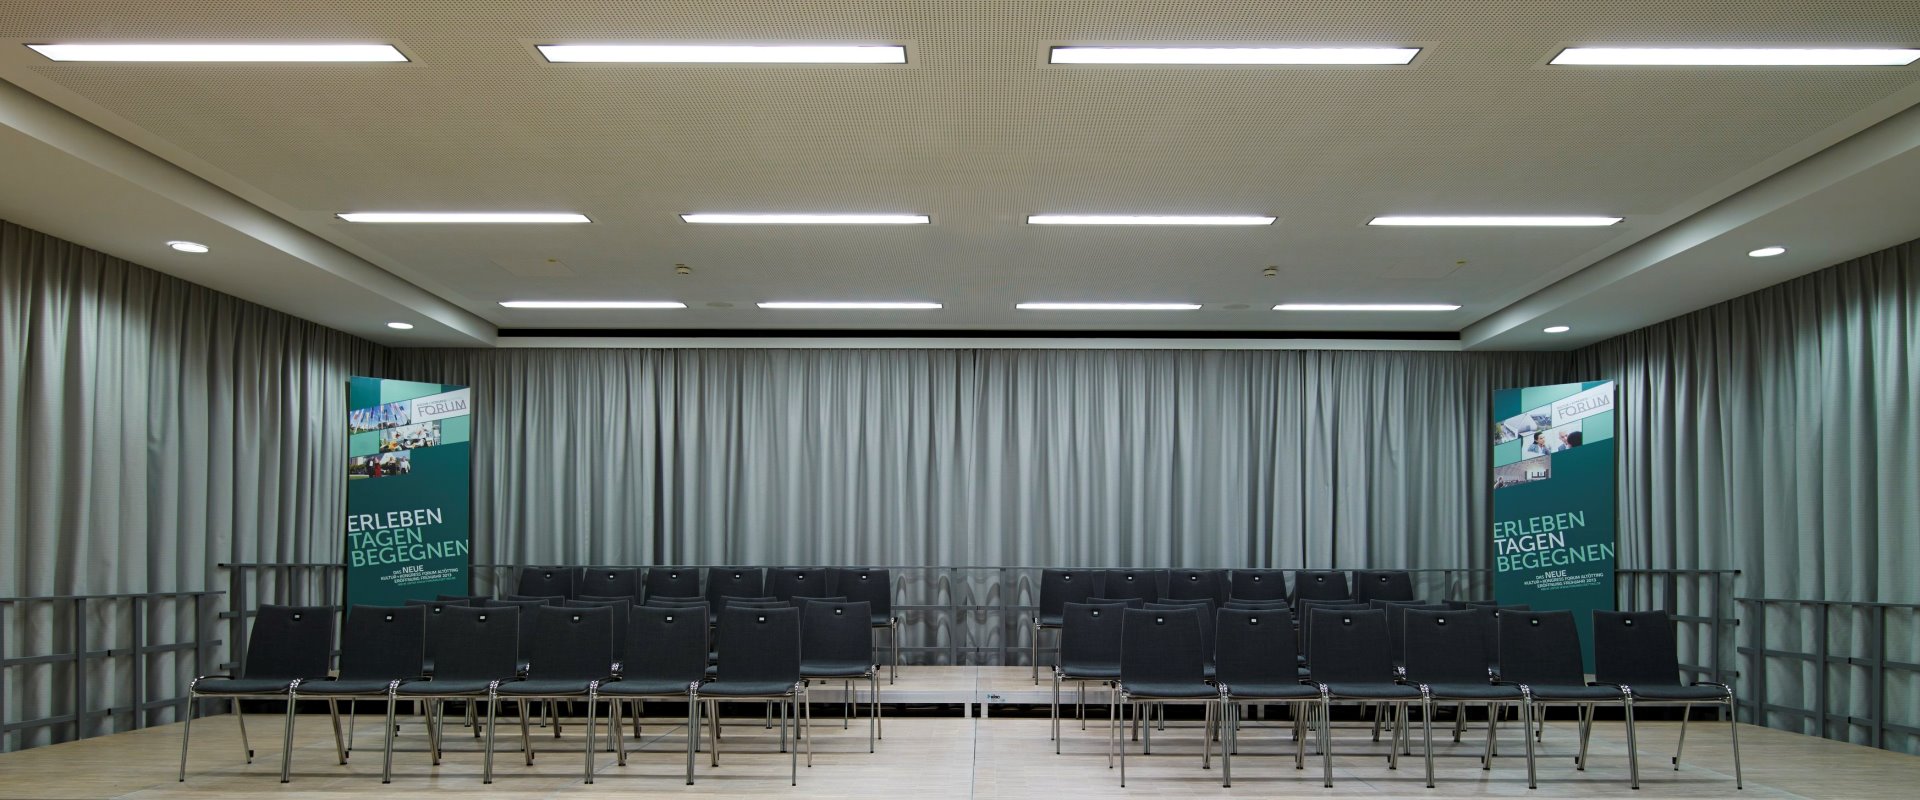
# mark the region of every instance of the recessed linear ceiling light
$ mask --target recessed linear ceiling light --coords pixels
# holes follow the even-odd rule
[[[181,240],[173,240],[166,243],[168,247],[179,252],[192,253],[196,254],[209,252],[210,248],[206,245],[196,242]]]
[[[1344,303],[1284,303],[1273,306],[1273,310],[1280,311],[1370,311],[1393,312],[1401,311],[1414,312],[1442,312],[1458,310],[1461,306],[1454,304],[1440,304]]]
[[[1767,246],[1749,252],[1748,255],[1755,258],[1764,258],[1776,256],[1786,253],[1788,249],[1782,246]]]
[[[1158,216],[1124,215],[1035,214],[1028,216],[1027,221],[1029,225],[1103,225],[1126,226],[1261,226],[1273,224],[1277,218],[1270,216],[1192,216],[1164,215]]]
[[[387,327],[397,330],[412,330],[415,326],[411,323],[395,321],[387,323]]]
[[[1355,48],[1329,47],[1135,47],[1058,46],[1050,48],[1050,64],[1134,65],[1406,65],[1420,52],[1419,48],[1393,47]]]
[[[390,44],[217,43],[66,43],[62,44],[27,44],[29,48],[54,61],[155,62],[405,62],[409,59]]]
[[[1373,218],[1368,224],[1372,226],[1454,227],[1604,227],[1619,223],[1624,218],[1607,216],[1383,216]]]
[[[574,213],[522,212],[351,212],[336,215],[343,221],[358,223],[405,223],[504,224],[519,223],[542,224],[575,224],[592,222],[587,216]]]
[[[905,64],[907,59],[906,47],[897,45],[678,45],[656,44],[575,44],[571,45],[540,45],[536,47],[550,63],[755,63],[780,64]]]
[[[811,310],[937,310],[943,307],[941,303],[888,301],[875,302],[853,301],[772,301],[755,304],[762,309]]]
[[[499,302],[502,307],[534,309],[686,309],[685,303],[674,301],[605,301],[513,300]]]
[[[1130,302],[1027,302],[1015,304],[1016,310],[1039,311],[1187,311],[1200,309],[1202,305],[1195,303],[1152,303]]]
[[[1615,47],[1572,47],[1564,49],[1549,62],[1554,65],[1641,66],[1905,66],[1920,58],[1920,49],[1814,48],[1637,48]]]
[[[699,224],[788,224],[811,225],[856,224],[930,224],[930,216],[917,214],[808,214],[786,213],[688,213],[679,215],[684,222]]]
[[[1557,325],[1555,326],[1550,326],[1543,329],[1543,332],[1553,334],[1569,332],[1571,327],[1563,325]]]

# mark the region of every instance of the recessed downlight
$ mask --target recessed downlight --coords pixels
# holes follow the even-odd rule
[[[460,224],[578,224],[592,222],[586,215],[567,212],[349,212],[335,215],[341,220],[356,223],[414,224],[425,223]]]
[[[1460,306],[1456,304],[1428,303],[1284,303],[1273,306],[1273,310],[1280,311],[1350,311],[1373,312],[1442,312],[1458,310]]]
[[[921,214],[750,213],[688,213],[679,215],[684,222],[696,224],[770,224],[793,225],[874,225],[897,224],[903,225],[930,224],[930,216]]]
[[[53,61],[70,62],[92,61],[99,62],[404,62],[409,60],[391,44],[211,43],[58,43],[54,44],[30,44],[26,46]]]
[[[1749,251],[1748,256],[1756,258],[1766,258],[1781,255],[1787,252],[1787,248],[1780,246],[1769,246]]]
[[[1543,328],[1543,332],[1553,334],[1564,333],[1570,331],[1570,327],[1563,325],[1556,325]]]
[[[761,309],[778,310],[782,309],[789,310],[937,310],[943,307],[941,303],[914,301],[768,301],[755,304]]]
[[[209,252],[210,248],[206,245],[196,242],[181,240],[173,240],[166,243],[168,247],[179,252],[192,253],[196,254]]]
[[[1622,221],[1622,217],[1604,216],[1557,216],[1525,215],[1483,216],[1385,216],[1375,217],[1369,222],[1369,226],[1446,227],[1602,227],[1614,225]]]
[[[1084,225],[1107,226],[1263,226],[1273,224],[1277,218],[1270,216],[1176,215],[1099,215],[1077,214],[1036,214],[1028,216],[1027,221],[1029,225]]]
[[[675,44],[572,44],[568,45],[538,45],[537,50],[551,63],[748,63],[771,64],[904,64],[907,60],[906,47],[897,45],[697,45]]]
[[[1625,47],[1570,47],[1563,50],[1548,63],[1555,65],[1628,66],[1904,66],[1920,59],[1920,49],[1842,48],[1647,48]]]
[[[674,301],[606,300],[511,300],[498,303],[501,307],[527,309],[564,309],[577,310],[600,309],[686,309],[685,303]]]
[[[1419,48],[1397,47],[1140,47],[1115,46],[1059,46],[1050,48],[1050,64],[1114,65],[1406,65],[1420,52]]]
[[[1016,310],[1035,311],[1188,311],[1201,309],[1201,304],[1194,303],[1146,302],[1025,302],[1016,304]]]
[[[415,327],[413,324],[405,322],[395,321],[387,323],[387,327],[397,330],[410,330]]]

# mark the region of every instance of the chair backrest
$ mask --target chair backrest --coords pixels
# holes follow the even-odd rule
[[[727,608],[721,612],[716,645],[718,673],[723,681],[797,683],[800,675],[800,639],[799,608],[758,609],[744,608]]]
[[[1228,600],[1253,600],[1257,601],[1284,600],[1288,598],[1288,588],[1285,570],[1267,569],[1251,570],[1235,570],[1231,573]]]
[[[467,605],[474,607],[484,607],[490,602],[492,598],[486,595],[452,595],[440,594],[435,598],[440,601],[452,601],[463,600],[467,601]]]
[[[890,569],[838,568],[832,578],[836,592],[852,601],[862,601],[868,603],[875,617],[892,617],[892,585]]]
[[[508,605],[479,608],[452,606],[427,621],[427,641],[435,659],[435,677],[439,680],[494,680],[510,678],[515,674],[520,654],[522,619],[534,617],[528,609],[539,604],[526,607]]]
[[[542,606],[534,609],[537,618],[534,631],[535,647],[530,653],[528,676],[533,679],[594,680],[608,676],[614,659],[613,619],[618,607],[606,605],[586,607],[560,607]]]
[[[1498,599],[1485,599],[1483,600],[1473,600],[1465,601],[1466,607],[1493,607],[1503,605]]]
[[[1415,599],[1411,572],[1406,570],[1354,570],[1351,590],[1355,600],[1378,600],[1410,601]]]
[[[824,567],[782,567],[768,570],[765,594],[781,599],[790,599],[801,596],[812,597],[823,597],[829,595],[828,572]]]
[[[1420,600],[1387,600],[1375,598],[1364,601],[1366,606],[1371,609],[1379,609],[1383,610],[1391,606],[1418,606],[1430,604]],[[1453,607],[1442,602],[1430,605],[1440,605],[1451,608]],[[1356,599],[1356,603],[1361,602]]]
[[[1530,611],[1530,604],[1512,604],[1510,605],[1474,605],[1469,608],[1485,611],[1487,615],[1487,623],[1483,627],[1483,655],[1488,668],[1497,670],[1499,662],[1499,636],[1500,618],[1505,611]]]
[[[612,613],[609,620],[609,626],[612,639],[612,653],[617,656],[625,653],[625,638],[633,605],[629,598],[615,598],[610,600],[571,600],[566,603],[566,608],[590,608],[601,607],[608,608]]]
[[[1224,608],[1217,613],[1215,631],[1216,677],[1219,683],[1230,687],[1235,684],[1291,684],[1297,681],[1297,644],[1291,614],[1283,607],[1259,610],[1251,609]]]
[[[573,568],[560,566],[542,567],[523,567],[517,585],[516,594],[523,596],[559,596],[563,598],[572,598],[575,593]]]
[[[1397,602],[1379,609],[1385,612],[1388,628],[1388,634],[1390,657],[1396,665],[1402,663],[1404,658],[1404,639],[1405,615],[1409,610],[1438,611],[1448,610],[1441,604],[1409,604]]]
[[[1404,663],[1407,679],[1414,682],[1432,684],[1485,684],[1489,677],[1481,649],[1486,629],[1490,627],[1491,615],[1480,609],[1454,610],[1404,609],[1403,614]]]
[[[1292,597],[1296,602],[1308,600],[1338,600],[1343,601],[1351,599],[1345,572],[1324,570],[1299,570],[1295,575],[1292,591]]]
[[[792,601],[784,599],[760,597],[720,597],[720,604],[723,609],[736,607],[749,608],[782,608],[796,606]]]
[[[706,606],[702,604],[683,608],[637,607],[631,610],[621,675],[628,679],[681,681],[690,683],[704,679],[708,659],[709,619]]]
[[[537,644],[536,634],[539,617],[537,609],[544,607],[560,607],[544,599],[508,600],[495,601],[494,608],[503,608],[512,607],[518,611],[517,621],[519,628],[516,644],[517,649],[516,654],[518,660],[522,662],[528,661],[533,650]],[[436,650],[436,674],[439,670],[438,654]]]
[[[1120,599],[1132,598],[1147,602],[1155,602],[1161,598],[1167,577],[1166,570],[1158,569],[1111,569],[1105,571],[1101,578],[1100,595],[1107,598]]]
[[[424,656],[427,666],[432,666],[436,657],[434,638],[430,635],[433,620],[439,617],[449,607],[476,607],[464,598],[448,600],[443,597],[439,600],[408,599],[403,602],[408,607],[425,608],[426,627],[429,633],[424,639]],[[344,651],[343,653],[343,671],[344,669]]]
[[[505,599],[509,601],[520,602],[538,601],[543,604],[557,606],[562,606],[567,598],[562,595],[532,595],[508,594]]]
[[[1315,609],[1336,610],[1379,610],[1373,608],[1369,602],[1355,602],[1343,600],[1317,600],[1308,599],[1299,601],[1300,611],[1304,618],[1307,611]]]
[[[865,602],[815,600],[801,604],[801,655],[803,662],[829,661],[871,663],[873,654],[873,636],[870,623],[871,607]]]
[[[1580,642],[1573,614],[1569,611],[1527,611],[1511,610],[1501,612],[1499,619],[1499,671],[1504,681],[1542,685],[1582,685],[1585,681]]]
[[[1205,661],[1199,611],[1188,607],[1175,609],[1128,609],[1123,611],[1120,677],[1123,685],[1145,683],[1199,684],[1205,680],[1204,669]]]
[[[334,611],[327,606],[308,607],[261,605],[258,610],[249,634],[243,676],[249,678],[293,679],[322,677],[329,674],[334,630]]]
[[[1456,610],[1476,607],[1473,601],[1450,599],[1444,599],[1441,602],[1449,607]]]
[[[1202,636],[1202,644],[1201,656],[1204,664],[1213,663],[1215,638],[1216,605],[1211,599],[1201,598],[1191,599],[1163,599],[1160,603],[1145,604],[1144,610],[1167,610],[1190,609],[1195,611]]]
[[[711,608],[717,616],[721,606],[721,597],[757,597],[765,595],[764,570],[760,568],[735,566],[731,567],[715,567],[708,569],[705,594]]]
[[[1234,598],[1230,598],[1222,608],[1229,608],[1251,610],[1283,609],[1291,611],[1291,605],[1285,598],[1270,600],[1253,600]]]
[[[699,606],[706,607],[710,606],[709,601],[703,597],[674,597],[658,595],[648,595],[643,605],[653,607],[684,607]]]
[[[691,597],[703,597],[698,569],[667,566],[657,566],[649,568],[646,575],[644,596]]]
[[[1120,605],[1125,607],[1138,609],[1143,608],[1148,601],[1135,597],[1091,597],[1086,599],[1085,604],[1097,604]]]
[[[1119,667],[1124,611],[1139,607],[1109,602],[1105,603],[1068,603],[1063,608],[1058,654],[1058,664],[1068,674],[1080,674],[1090,670],[1114,670]]]
[[[1097,574],[1090,570],[1048,569],[1042,570],[1038,604],[1040,617],[1052,617],[1060,615],[1066,602],[1082,602],[1098,593]]]
[[[382,680],[409,679],[421,676],[424,667],[426,606],[416,605],[394,607],[355,605],[349,609],[342,631],[338,677],[343,680],[378,679]]]
[[[637,605],[641,602],[639,597],[624,595],[615,595],[609,596],[586,594],[578,594],[573,599],[577,601],[608,602],[618,602],[630,605]]]
[[[581,571],[580,580],[576,587],[576,596],[627,597],[637,604],[644,594],[640,569],[620,567],[587,567]]]
[[[1166,591],[1162,599],[1211,599],[1216,607],[1224,603],[1229,594],[1228,571],[1223,569],[1169,569]]]
[[[1318,683],[1390,683],[1395,678],[1389,649],[1385,612],[1374,610],[1337,610],[1313,609],[1309,629],[1309,666],[1311,679]]]
[[[405,599],[403,605],[413,607],[424,607],[429,609],[428,614],[438,613],[440,609],[451,606],[478,607],[467,599],[456,599],[452,600],[444,599],[429,600],[425,599]]]
[[[1633,686],[1672,686],[1679,684],[1679,667],[1676,635],[1672,619],[1665,611],[1593,611],[1594,634],[1595,681]]]

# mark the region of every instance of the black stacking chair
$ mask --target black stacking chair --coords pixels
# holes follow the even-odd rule
[[[865,679],[869,684],[869,753],[874,752],[874,740],[880,733],[880,716],[878,669],[872,658],[871,607],[864,602],[813,600],[801,604],[801,677],[807,682],[839,680],[843,682],[843,730],[849,726],[854,703],[852,681]]]
[[[542,607],[557,606],[543,599],[525,600],[509,600],[495,601],[493,608],[516,608],[519,612],[515,620],[520,627],[516,639],[516,665],[515,674],[523,672],[527,669],[531,654],[536,644],[536,625],[539,618],[536,610]]]
[[[1412,572],[1405,570],[1354,570],[1352,587],[1353,599],[1358,601],[1383,600],[1408,602],[1416,599],[1412,582]]]
[[[645,576],[643,597],[663,596],[670,597],[703,597],[699,569],[665,566],[656,566],[648,569]]]
[[[810,603],[842,603],[851,602],[847,596],[827,596],[823,597],[795,596],[786,602],[791,606],[803,609]]]
[[[1085,604],[1096,604],[1119,605],[1126,608],[1141,609],[1146,608],[1146,602],[1139,598],[1090,597],[1086,599]]]
[[[1598,704],[1618,704],[1631,711],[1626,693],[1620,687],[1591,685],[1586,682],[1578,633],[1572,611],[1528,611],[1508,610],[1501,613],[1499,621],[1500,682],[1527,686],[1533,706],[1533,719],[1540,719],[1543,705],[1572,705],[1580,711],[1580,754],[1576,761],[1576,769],[1584,772],[1594,706]],[[1628,729],[1629,765],[1633,783],[1637,786],[1637,754],[1633,746],[1631,725]]]
[[[607,600],[589,600],[579,599],[567,601],[565,607],[572,608],[607,607],[612,611],[610,626],[614,654],[624,654],[626,650],[625,638],[629,625],[633,605],[628,598],[621,597]]]
[[[527,765],[532,766],[534,751],[528,723],[530,700],[562,701],[583,699],[587,704],[585,755],[585,783],[594,783],[595,738],[600,685],[611,680],[614,655],[612,620],[619,607],[609,605],[596,607],[536,607],[535,644],[525,680],[501,684],[497,689],[497,697],[517,700],[523,748]],[[495,727],[488,726],[487,754],[490,759],[495,745]],[[610,726],[618,722],[610,718]]]
[[[830,595],[827,569],[820,567],[782,567],[767,570],[765,594],[779,599],[788,600],[798,597],[822,597]]]
[[[714,622],[721,623],[721,597],[766,597],[764,570],[759,567],[714,567],[708,569],[705,593]]]
[[[1529,604],[1513,604],[1511,605],[1477,605],[1470,608],[1486,611],[1488,616],[1487,624],[1483,626],[1483,653],[1489,675],[1498,677],[1499,661],[1499,620],[1504,611],[1530,611]]]
[[[1288,588],[1285,570],[1233,570],[1230,575],[1228,601],[1240,600],[1245,601],[1282,601],[1288,599]]]
[[[1392,663],[1396,668],[1404,665],[1404,645],[1405,615],[1408,610],[1433,611],[1449,611],[1443,604],[1425,604],[1403,603],[1390,601],[1379,609],[1385,612],[1388,626],[1388,635],[1389,647]]]
[[[1215,608],[1223,604],[1229,597],[1228,571],[1223,569],[1176,569],[1168,571],[1167,588],[1161,600],[1211,599]]]
[[[1119,678],[1123,613],[1128,606],[1123,603],[1106,602],[1102,603],[1067,603],[1063,609],[1057,664],[1053,669],[1052,736],[1056,743],[1056,754],[1060,753],[1060,693],[1063,682],[1074,681],[1078,688],[1077,716],[1085,728],[1085,684],[1093,680],[1109,685]]]
[[[576,588],[576,599],[582,599],[588,596],[601,597],[626,597],[637,605],[643,598],[643,580],[639,569],[622,567],[587,567],[582,570]]]
[[[1483,770],[1490,770],[1496,744],[1498,711],[1508,703],[1519,708],[1522,736],[1526,741],[1530,789],[1535,786],[1531,711],[1527,687],[1513,684],[1495,684],[1490,681],[1478,648],[1491,624],[1491,615],[1483,610],[1427,609],[1397,606],[1403,616],[1405,655],[1405,681],[1419,686],[1429,703],[1443,702],[1485,704],[1489,721],[1485,750],[1482,758]],[[1430,723],[1427,727],[1426,755],[1427,785],[1433,787]]]
[[[807,705],[805,683],[801,677],[799,609],[789,608],[760,609],[730,608],[723,611],[717,639],[719,678],[701,687],[701,699],[707,702],[711,766],[717,767],[720,736],[720,702],[724,700],[782,700],[781,747],[791,753],[791,784],[797,786],[798,753],[802,727],[799,716]],[[793,722],[794,746],[788,749],[788,723]],[[811,757],[811,738],[807,738],[809,764]]]
[[[432,619],[442,614],[445,609],[451,607],[478,607],[463,598],[454,600],[430,600],[410,599],[403,601],[406,606],[424,608],[429,627]],[[432,676],[435,664],[434,641],[430,636],[425,639],[424,657],[420,674],[413,677]],[[351,746],[351,727],[350,725],[349,742],[349,750]]]
[[[1289,611],[1288,616],[1291,620],[1291,604],[1286,599],[1266,600],[1252,600],[1233,598],[1228,600],[1222,608],[1229,608],[1247,610],[1270,610],[1277,609]]]
[[[248,742],[239,703],[241,699],[286,699],[287,707],[281,783],[289,781],[295,690],[306,681],[325,681],[330,667],[334,627],[333,610],[329,607],[260,606],[250,630],[242,673],[238,676],[206,675],[195,677],[188,685],[189,712],[183,729],[180,780],[185,781],[194,700],[213,698],[234,699],[234,716],[238,722],[247,763],[251,764],[254,753]]]
[[[868,603],[871,610],[870,627],[874,630],[884,629],[888,631],[889,669],[889,685],[894,682],[899,665],[898,648],[898,619],[892,612],[892,585],[890,569],[840,568],[833,577],[834,588],[849,600]]]
[[[1306,617],[1303,602],[1309,600],[1334,601],[1346,602],[1352,600],[1345,573],[1339,571],[1317,570],[1300,570],[1295,575],[1291,598],[1301,610],[1303,621]]]
[[[526,567],[522,569],[515,594],[523,596],[531,596],[572,598],[576,594],[574,585],[575,569],[570,567],[552,566],[550,567]]]
[[[1321,696],[1317,688],[1301,683],[1297,668],[1297,646],[1290,612],[1284,607],[1270,609],[1223,608],[1216,616],[1216,680],[1223,698],[1226,740],[1223,744],[1223,786],[1231,786],[1231,757],[1236,751],[1241,705],[1285,702],[1295,723],[1296,769],[1304,768],[1305,737],[1302,727],[1306,710]]]
[[[1043,629],[1058,630],[1065,602],[1080,603],[1097,594],[1099,590],[1097,573],[1091,570],[1043,569],[1037,611],[1034,618],[1030,653],[1034,684],[1039,685],[1040,635]]]
[[[1734,695],[1728,685],[1708,682],[1680,683],[1676,634],[1671,617],[1662,610],[1636,612],[1594,611],[1595,683],[1619,687],[1625,698],[1629,747],[1633,746],[1634,709],[1639,706],[1657,705],[1666,706],[1679,705],[1682,709],[1682,725],[1672,764],[1678,770],[1691,705],[1698,703],[1722,704],[1729,725],[1737,789],[1743,789],[1738,742]]]
[[[630,606],[641,605],[640,598],[622,595],[609,596],[585,594],[578,594],[572,600],[600,603],[624,603]]]
[[[1106,598],[1121,599],[1133,598],[1146,602],[1156,602],[1161,598],[1168,571],[1157,569],[1111,569],[1103,572],[1100,594]]]
[[[1474,600],[1464,601],[1466,607],[1493,607],[1500,606],[1504,607],[1500,601],[1492,599],[1486,599],[1484,600]]]
[[[794,605],[792,600],[768,596],[748,597],[727,596],[719,598],[720,604],[724,607],[738,606],[745,607],[789,607]]]
[[[637,607],[631,613],[619,681],[602,685],[600,695],[612,701],[613,732],[621,766],[625,766],[627,752],[623,727],[619,724],[624,703],[632,702],[634,739],[640,742],[640,707],[644,700],[683,701],[688,704],[686,785],[693,785],[696,747],[699,739],[700,684],[704,680],[707,661],[708,614],[704,604],[682,608]]]
[[[534,616],[530,609],[508,605],[479,608],[450,606],[427,620],[427,648],[438,656],[437,670],[431,680],[401,682],[388,693],[383,783],[391,783],[396,707],[399,698],[429,702],[428,717],[432,720],[442,720],[440,705],[449,698],[471,703],[486,699],[488,707],[486,729],[491,730],[496,718],[495,690],[500,684],[517,679],[520,657],[521,618]],[[443,746],[441,725],[435,724],[428,727],[432,764],[439,765]],[[489,748],[483,780],[490,782],[492,762]],[[474,729],[475,738],[481,734],[477,724]]]
[[[709,601],[703,597],[677,597],[657,595],[650,595],[645,600],[643,605],[651,607],[689,607],[696,606],[709,607]]]
[[[441,594],[436,596],[436,600],[445,602],[465,600],[466,604],[472,607],[484,607],[493,599],[487,595],[453,595]]]
[[[1197,616],[1197,622],[1202,632],[1202,646],[1201,655],[1204,666],[1204,674],[1210,679],[1214,676],[1215,668],[1214,656],[1216,611],[1216,605],[1211,599],[1201,598],[1191,599],[1164,599],[1159,603],[1145,604],[1144,610],[1174,610],[1184,608],[1195,610]]]
[[[347,764],[348,753],[338,713],[338,701],[386,697],[392,687],[404,681],[420,679],[424,669],[426,606],[414,605],[395,607],[355,605],[348,610],[341,637],[338,675],[334,680],[309,681],[294,689],[295,694],[326,700],[333,728],[339,765]],[[291,750],[282,755],[290,764]],[[292,727],[294,719],[290,717],[287,724]]]
[[[546,605],[561,606],[568,598],[563,595],[534,595],[508,594],[505,599],[509,601],[521,602],[530,601],[538,601]]]
[[[1318,686],[1321,696],[1320,733],[1325,787],[1332,786],[1330,716],[1332,702],[1343,701],[1389,704],[1398,711],[1388,758],[1390,769],[1397,769],[1398,756],[1404,740],[1407,704],[1419,701],[1430,742],[1431,706],[1421,689],[1396,682],[1389,652],[1385,612],[1373,610],[1338,610],[1314,609],[1309,626],[1309,658],[1310,680]]]
[[[1203,733],[1203,768],[1209,768],[1215,724],[1222,706],[1220,689],[1206,681],[1199,612],[1192,608],[1125,610],[1123,614],[1120,674],[1111,709],[1132,708],[1134,721],[1144,729],[1143,753],[1151,755],[1152,724],[1141,724],[1141,704],[1201,704],[1205,709],[1206,724]],[[1118,746],[1121,786],[1125,786],[1125,757],[1128,739],[1120,730],[1117,713],[1110,722],[1110,747]]]

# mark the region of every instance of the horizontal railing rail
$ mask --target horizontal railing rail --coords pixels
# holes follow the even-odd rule
[[[1910,631],[1920,631],[1920,604],[1785,598],[1736,598],[1736,602],[1749,609],[1748,618],[1754,621],[1748,645],[1737,648],[1739,654],[1748,657],[1752,675],[1745,683],[1746,698],[1739,703],[1757,723],[1765,724],[1771,715],[1789,718],[1804,733],[1809,722],[1814,735],[1842,741],[1854,741],[1853,728],[1864,728],[1868,745],[1889,750],[1888,733],[1910,736],[1909,751],[1920,741],[1920,719],[1889,719],[1894,706],[1887,702],[1889,673],[1920,673],[1920,664],[1889,658],[1887,644],[1888,616],[1902,616]],[[1813,708],[1769,701],[1769,661],[1784,660],[1804,670],[1811,665]],[[1831,679],[1836,668],[1866,670],[1867,684],[1866,717],[1833,711]],[[1811,627],[1811,635],[1797,638],[1813,642],[1811,649],[1774,643],[1786,632],[1773,629],[1770,613],[1795,611],[1812,611],[1811,622],[1794,619],[1782,620],[1782,627]],[[1837,610],[1867,615],[1864,626],[1853,620],[1849,631],[1860,645],[1837,654],[1833,650],[1832,619]],[[1911,647],[1916,640],[1911,633],[1907,641]]]

